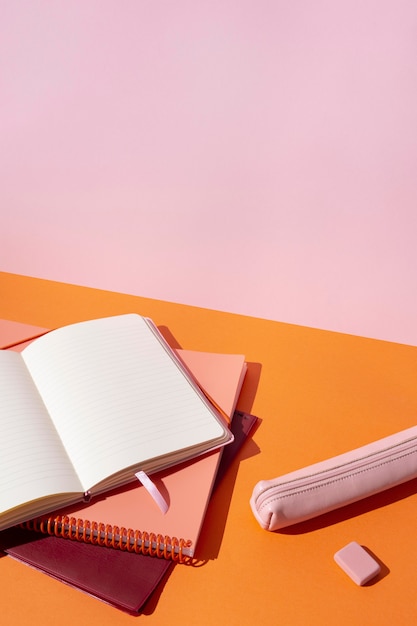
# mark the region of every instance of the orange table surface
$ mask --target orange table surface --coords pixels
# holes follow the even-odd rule
[[[319,624],[411,624],[417,621],[417,598],[415,590],[417,480],[283,532],[270,533],[261,529],[250,512],[249,499],[255,483],[335,455],[417,423],[417,348],[413,347],[220,312],[15,275],[0,273],[0,317],[49,328],[96,317],[134,311],[151,317],[159,326],[164,326],[182,348],[218,352],[244,353],[250,365],[239,407],[257,414],[262,420],[211,500],[199,545],[199,554],[208,559],[198,567],[178,565],[150,602],[144,614],[134,618],[6,557],[0,558],[1,624],[71,624],[132,624],[135,619],[148,624],[224,624],[240,626],[258,624],[306,625]],[[382,561],[382,573],[375,583],[358,588],[333,561],[334,552],[353,540],[367,547]]]

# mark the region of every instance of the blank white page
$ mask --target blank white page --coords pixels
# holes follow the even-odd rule
[[[85,491],[112,474],[123,469],[176,450],[219,438],[224,430],[197,393],[150,328],[146,320],[136,314],[130,314],[85,322],[62,328],[39,339],[26,348],[22,353],[83,485]]]
[[[2,512],[34,499],[64,491],[81,493],[82,488],[37,390],[19,353],[0,350],[0,423],[1,427],[0,446],[0,508]]]

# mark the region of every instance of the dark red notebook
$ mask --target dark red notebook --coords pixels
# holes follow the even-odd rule
[[[59,580],[83,591],[129,613],[138,613],[162,580],[167,576],[174,563],[166,560],[89,544],[37,533],[20,528],[13,528],[0,533],[0,548],[9,555]],[[236,410],[231,424],[235,440],[225,448],[218,470],[218,480],[222,477],[257,421],[257,417]]]

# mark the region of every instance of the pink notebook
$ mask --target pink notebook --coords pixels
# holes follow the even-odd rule
[[[0,319],[0,349],[10,348],[10,347],[21,344],[24,341],[28,341],[37,337],[47,332],[47,329],[10,320]]]

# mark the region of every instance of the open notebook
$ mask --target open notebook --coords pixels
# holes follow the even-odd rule
[[[221,456],[221,451],[217,450],[201,456],[197,462],[186,462],[153,475],[152,480],[168,502],[168,512],[162,513],[145,488],[136,481],[118,489],[96,497],[90,503],[65,507],[41,518],[44,522],[40,528],[45,532],[66,536],[72,530],[72,534],[77,534],[81,540],[94,543],[108,542],[108,534],[104,537],[106,526],[113,535],[114,527],[136,530],[139,541],[136,546],[138,552],[146,552],[149,547],[149,535],[163,537],[161,548],[167,558],[176,559],[179,552],[187,556],[193,556],[211,491]],[[211,396],[227,417],[233,415],[246,372],[244,355],[207,353],[185,350],[176,350],[177,355],[207,395]],[[0,345],[11,346],[6,333],[2,336],[3,321],[0,321]],[[21,344],[17,343],[8,350],[19,352],[27,349],[28,342]],[[94,532],[80,533],[80,521]],[[26,332],[37,334],[35,328],[31,327]],[[21,326],[21,337],[24,339],[25,327]],[[14,328],[16,338],[19,330]]]
[[[137,612],[170,567],[170,562],[163,559],[151,559],[140,554],[110,549],[106,550],[94,545],[68,541],[52,536],[45,536],[19,528],[0,533],[0,541],[4,549],[12,556],[71,585],[81,589],[124,610]],[[223,355],[186,351],[178,351],[181,357],[205,389],[221,406],[226,413],[233,414],[246,369],[243,357],[238,355]],[[181,515],[182,520],[191,516],[195,523],[194,529],[189,529],[195,546],[197,542],[214,479],[217,475],[220,452],[208,455],[212,465],[204,464],[206,471],[201,474],[200,491],[206,495],[197,502],[189,497]],[[230,464],[256,422],[256,418],[237,411],[232,423],[235,436],[234,442],[225,450],[224,460],[219,464],[223,472],[225,463]],[[177,475],[177,485],[169,492],[172,505],[171,513],[178,511],[176,493],[181,493],[187,486],[187,477],[203,462],[201,458],[182,470],[182,477]],[[15,330],[15,342],[26,337],[33,329],[22,326]],[[162,514],[156,511],[155,505],[148,496],[145,500],[153,515],[160,519]],[[2,330],[8,323],[0,319],[0,346],[6,345],[6,337]],[[138,485],[136,490],[144,492],[144,488]],[[185,534],[180,526],[179,535]]]
[[[152,480],[169,505],[166,513],[162,512],[145,488],[137,482],[95,498],[91,503],[61,509],[30,523],[28,527],[67,537],[70,533],[74,537],[78,531],[79,540],[94,543],[108,544],[124,548],[118,541],[112,541],[115,534],[123,537],[122,529],[132,529],[131,539],[137,538],[136,552],[149,554],[150,543],[156,544],[157,536],[161,556],[175,560],[182,556],[193,557],[206,509],[221,458],[221,451],[213,451],[199,458],[160,472],[152,476]],[[214,354],[182,350],[178,353],[196,378],[227,414],[233,415],[246,370],[244,357],[240,355]],[[241,423],[234,425],[231,421],[238,435],[245,426]],[[87,528],[87,535],[82,531]]]
[[[8,350],[0,350],[0,422],[2,429],[0,444],[0,530],[62,506],[81,502],[86,493],[94,497],[132,481],[137,471],[155,472],[195,457],[232,441],[232,436],[219,412],[215,410],[151,321],[136,314],[128,314],[78,323],[55,330],[35,340],[20,353]]]

